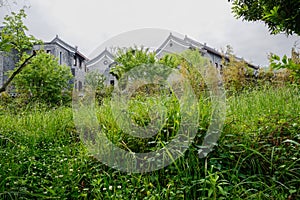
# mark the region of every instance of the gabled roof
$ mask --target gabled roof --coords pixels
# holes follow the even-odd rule
[[[56,35],[56,36],[53,40],[49,42],[45,42],[44,44],[46,45],[49,44],[47,45],[55,44],[73,53],[75,53],[80,56],[86,60],[87,60],[89,59],[85,56],[80,52],[79,52],[77,47],[76,46],[74,47],[70,45],[64,41]]]
[[[114,61],[114,57],[106,48],[105,50],[101,52],[98,56],[88,61],[87,66],[90,65],[94,64],[96,63],[104,57],[106,57],[110,59],[112,61]]]
[[[203,44],[195,40],[190,38],[187,36],[185,36],[184,40],[194,46],[195,46],[201,50],[202,49],[207,51],[213,54],[217,55],[221,57],[225,55],[222,54],[218,51],[213,48],[210,47],[206,45],[206,43]]]
[[[225,58],[227,60],[229,60],[229,57],[220,52],[215,49],[210,47],[205,44],[200,43],[197,41],[192,39],[185,35],[184,39],[179,38],[170,33],[170,34],[166,40],[164,42],[156,51],[157,54],[159,54],[166,46],[170,40],[174,41],[188,48],[192,47],[196,48],[195,47],[200,51],[205,51],[211,54],[213,54],[217,56]],[[244,60],[243,58],[235,57],[237,60],[244,61],[250,67],[254,69],[259,69],[259,67],[252,64]]]
[[[184,41],[194,46],[199,48],[203,48],[205,46],[207,45],[203,45],[202,43],[200,43],[197,41],[190,38],[186,35],[185,36]]]
[[[89,61],[89,59],[87,57],[77,50],[76,50],[75,54],[78,55],[84,59],[84,60]]]
[[[55,44],[71,52],[75,53],[77,49],[74,47],[65,42],[56,35],[56,36],[53,40],[49,42],[45,42],[44,44],[46,45],[49,44],[47,45]]]
[[[171,40],[180,44],[188,48],[190,47],[190,44],[183,40],[175,36],[171,33],[170,34],[168,37],[163,43],[156,51],[156,54],[159,54],[166,46],[170,40]]]

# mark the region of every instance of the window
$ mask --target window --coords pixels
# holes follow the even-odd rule
[[[218,63],[215,63],[216,69],[218,69]]]
[[[51,54],[51,50],[46,50],[46,53]]]
[[[110,85],[114,86],[114,80],[110,80]]]
[[[59,64],[62,65],[62,52],[59,52]]]
[[[77,60],[76,56],[72,57],[74,58],[74,63],[73,63],[75,67],[77,64]]]
[[[75,75],[76,71],[75,73],[75,68],[71,68],[71,72],[74,77]]]
[[[82,86],[83,86],[81,81],[79,81],[78,83],[79,87],[78,85],[78,90],[81,91],[82,90]]]
[[[82,60],[79,59],[79,68],[82,69]]]

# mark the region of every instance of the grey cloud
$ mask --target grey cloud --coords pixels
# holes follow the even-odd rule
[[[251,23],[243,22],[234,18],[230,9],[232,5],[225,0],[191,0],[187,1],[179,0],[154,0],[150,1],[132,0],[111,0],[107,1],[91,0],[82,1],[64,0],[28,0],[32,7],[28,11],[28,19],[26,22],[30,29],[30,33],[44,40],[49,41],[57,34],[67,42],[73,45],[77,45],[82,52],[88,56],[91,52],[108,39],[123,32],[145,27],[152,28],[159,28],[173,30],[193,38],[200,42],[205,42],[210,46],[217,49],[224,48],[228,44],[232,46],[238,56],[240,56],[256,64],[263,65],[267,65],[267,54],[270,52],[281,54],[285,53],[289,54],[290,50],[294,43],[299,37],[295,36],[287,38],[283,35],[275,36],[271,36],[262,23]]]

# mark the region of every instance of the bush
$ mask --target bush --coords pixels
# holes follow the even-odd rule
[[[70,100],[71,95],[70,94],[72,87],[70,83],[72,76],[71,71],[68,66],[59,65],[57,59],[52,55],[42,51],[37,54],[25,68],[14,78],[13,83],[17,93],[18,93],[22,96],[24,96],[25,100],[30,100],[43,102],[51,104],[61,104],[65,102]],[[26,59],[29,55],[24,55],[20,62]]]

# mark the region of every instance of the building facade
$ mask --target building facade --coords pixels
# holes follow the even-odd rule
[[[35,45],[32,50],[39,50],[43,49],[44,51],[53,55],[57,58],[60,65],[65,65],[69,67],[71,72],[72,72],[73,76],[77,76],[79,74],[83,74],[87,71],[86,64],[88,60],[83,54],[79,52],[77,46],[74,47],[65,42],[57,36],[53,40],[49,42],[45,42],[44,44],[40,45]],[[0,52],[0,88],[7,79],[6,73],[10,70],[12,70],[15,68],[17,60],[16,52],[13,51],[9,53],[4,52]],[[81,89],[84,84],[80,81],[76,81],[75,79],[70,81],[74,84],[75,88]]]
[[[88,61],[86,65],[87,69],[87,73],[88,72],[94,71],[104,75],[105,79],[105,83],[106,85],[111,84],[109,85],[114,85],[116,81],[116,79],[110,72],[111,66],[112,68],[115,63],[114,60],[114,55],[111,53],[106,49],[94,58]]]
[[[80,75],[78,74],[83,74],[87,71],[86,64],[88,60],[83,54],[78,51],[78,47],[76,46],[74,47],[70,45],[61,39],[60,39],[57,34],[56,36],[52,41],[48,42],[46,42],[42,45],[35,45],[33,50],[37,50],[44,49],[44,51],[53,55],[57,58],[60,65],[65,65],[69,67],[74,77]],[[75,88],[80,90],[83,86],[83,82],[79,80],[74,79],[73,83]]]
[[[182,39],[173,35],[171,32],[168,37],[164,41],[156,50],[156,55],[157,59],[162,58],[165,54],[172,53],[180,53],[186,50],[191,49],[197,50],[204,56],[209,58],[212,64],[216,66],[217,69],[221,71],[223,67],[223,60],[229,62],[229,57],[210,47],[205,44],[206,43],[202,44],[186,36]],[[114,84],[116,81],[115,77],[109,73],[111,67],[113,67],[115,63],[114,60],[114,56],[106,49],[93,59],[87,62],[87,71],[93,71],[95,70],[102,74],[106,77],[106,84]],[[260,68],[259,67],[246,62],[248,66],[252,68],[256,71]],[[242,61],[243,59],[236,57],[236,59]]]
[[[114,60],[114,55],[106,49],[102,51],[99,55],[90,60],[81,53],[79,52],[77,46],[74,47],[65,42],[57,36],[52,41],[46,42],[42,45],[35,45],[33,50],[38,50],[42,49],[58,58],[59,64],[69,66],[72,73],[75,78],[71,81],[76,89],[80,91],[84,85],[84,77],[87,72],[95,71],[101,74],[103,74],[106,79],[104,84],[110,85],[114,85],[117,81],[115,76],[110,73],[110,69],[117,64]],[[222,60],[229,61],[229,58],[216,50],[206,45],[198,42],[186,36],[183,38],[176,37],[171,32],[168,37],[164,41],[155,51],[158,60],[168,53],[179,53],[189,49],[197,50],[204,56],[209,58],[212,64],[216,66],[217,69],[222,70]],[[9,53],[0,52],[0,85],[1,87],[7,78],[6,72],[15,68],[17,60],[15,52]],[[246,62],[249,66],[255,70],[259,70],[259,67]],[[239,58],[235,58],[239,60],[244,60]]]

